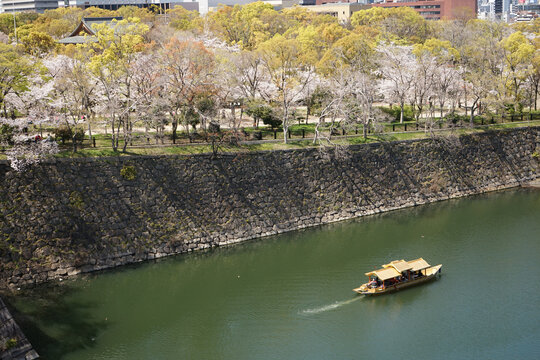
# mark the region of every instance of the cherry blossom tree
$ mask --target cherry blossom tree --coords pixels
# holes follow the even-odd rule
[[[301,100],[306,89],[315,76],[314,68],[301,51],[301,47],[299,43],[296,39],[288,39],[281,35],[277,34],[271,39],[261,44],[259,48],[266,69],[275,88],[272,99],[281,105],[284,143],[287,143],[292,107]]]
[[[404,107],[407,101],[411,96],[411,90],[414,79],[414,74],[415,60],[413,55],[409,46],[396,45],[391,43],[384,43],[379,46],[378,50],[380,58],[380,71],[384,80],[382,83],[383,93],[390,99],[399,103],[400,107],[400,123],[403,123],[404,117]]]
[[[204,93],[213,87],[213,79],[212,75],[215,67],[215,59],[213,54],[200,42],[188,40],[184,41],[173,38],[164,47],[160,55],[160,59],[161,71],[167,75],[166,86],[168,94],[168,101],[169,111],[172,120],[173,142],[175,142],[177,129],[179,123],[183,123],[189,136],[189,129],[191,124],[189,114],[194,111],[194,102],[198,94]],[[206,132],[204,122],[203,127]]]
[[[137,100],[133,103],[139,118],[143,121],[148,137],[148,128],[155,129],[155,142],[161,141],[162,145],[164,142],[164,134],[167,121],[168,111],[168,101],[166,93],[167,77],[164,73],[160,71],[160,65],[152,54],[141,53],[136,59],[133,64],[134,78],[133,76],[134,90],[134,96]]]
[[[52,84],[49,78],[35,71],[27,73],[25,77],[18,80],[11,78],[12,84],[18,83],[16,87],[11,87],[11,91],[5,93],[3,100],[4,114],[7,114],[7,108],[11,109],[12,114],[18,113],[24,115],[20,117],[12,116],[10,118],[0,117],[0,129],[9,133],[9,136],[0,136],[1,146],[8,146],[6,154],[12,168],[17,171],[23,171],[33,164],[37,164],[45,157],[58,152],[58,145],[50,139],[43,140],[41,135],[30,134],[29,129],[32,124],[40,127],[45,123],[51,123],[50,95],[52,91]],[[35,70],[42,69],[40,62],[35,62]]]

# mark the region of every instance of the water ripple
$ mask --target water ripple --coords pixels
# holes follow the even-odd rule
[[[316,314],[332,310],[334,310],[341,307],[352,303],[361,299],[365,298],[365,296],[357,296],[357,297],[347,300],[334,302],[334,303],[315,308],[311,309],[308,309],[300,311],[299,314],[307,315]]]

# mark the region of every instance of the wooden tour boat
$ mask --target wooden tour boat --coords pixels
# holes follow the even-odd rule
[[[383,265],[382,269],[372,271],[365,274],[368,278],[368,282],[352,290],[360,294],[367,295],[377,295],[399,290],[422,283],[426,282],[435,278],[441,273],[442,264],[431,266],[422,258],[410,261],[398,260],[393,261],[388,264]]]

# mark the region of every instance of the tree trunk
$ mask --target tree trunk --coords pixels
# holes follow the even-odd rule
[[[123,134],[124,142],[122,150],[123,154],[124,153],[126,152],[127,146],[129,140],[128,138],[129,126],[127,116],[123,123]]]
[[[284,97],[283,106],[284,113],[283,116],[283,125],[284,139],[284,143],[287,144],[288,142],[287,135],[288,137],[288,130],[289,126],[288,121],[288,108]]]
[[[538,91],[539,83],[536,83],[535,86],[535,90],[534,105],[534,109],[536,112],[537,108],[537,103]]]
[[[186,132],[186,133],[188,137],[190,143],[192,143],[192,139],[190,134],[190,130],[189,126],[190,127],[189,123],[187,123],[185,124]]]
[[[369,120],[367,123],[363,123],[363,137],[366,141],[367,137],[367,133],[369,124]]]
[[[313,142],[313,144],[316,144],[319,137],[319,126],[321,122],[320,121],[320,117],[319,120],[315,128],[315,132]]]
[[[163,121],[161,122],[160,131],[160,136],[161,144],[164,145],[164,139],[165,125]]]
[[[172,122],[172,136],[173,144],[176,144],[177,133],[178,121],[177,117],[172,113],[171,112]]]
[[[475,100],[472,105],[471,107],[470,116],[470,126],[473,127],[474,127],[474,113],[477,106],[477,101],[479,100]]]
[[[90,121],[91,120],[87,118],[88,126],[89,139],[91,142],[92,136],[92,131]]]
[[[115,121],[114,116],[113,116],[111,124],[112,132],[111,140],[112,142],[112,148],[115,153],[117,150],[115,135]]]
[[[468,114],[467,105],[467,94],[466,89],[465,87],[464,96],[464,100],[465,116],[469,115]]]
[[[402,103],[404,102],[400,103],[400,123],[403,123],[404,119],[404,103]]]
[[[288,142],[288,130],[289,128],[288,123],[284,117],[283,123],[283,127],[284,143],[287,144]]]
[[[115,140],[115,144],[116,149],[115,152],[118,148],[119,146],[119,141],[120,127],[122,123],[121,119],[119,117],[118,122],[118,124],[116,129]]]
[[[76,153],[77,151],[76,132],[72,132],[72,141],[73,153]]]

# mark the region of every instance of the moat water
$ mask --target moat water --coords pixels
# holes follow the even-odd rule
[[[203,253],[182,255],[156,262],[146,263],[48,284],[7,299],[26,335],[43,358],[51,360],[64,359],[202,359],[311,359],[540,359],[540,190],[511,190],[433,204],[285,234]],[[354,294],[351,289],[365,281],[364,273],[394,259],[412,259],[422,257],[432,264],[443,263],[443,276],[434,282],[380,297],[369,298]]]

